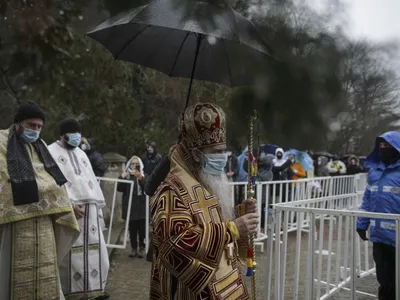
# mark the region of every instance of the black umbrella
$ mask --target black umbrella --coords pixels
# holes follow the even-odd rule
[[[254,68],[264,62],[266,58],[271,56],[272,51],[264,41],[253,24],[242,15],[232,9],[203,2],[188,0],[178,6],[172,0],[157,0],[148,4],[120,14],[105,21],[87,35],[106,47],[116,59],[136,63],[165,73],[171,77],[191,78],[186,106],[188,105],[193,79],[209,81],[231,86],[240,86],[253,84],[256,74]]]

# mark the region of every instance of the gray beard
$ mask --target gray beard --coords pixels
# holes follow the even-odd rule
[[[233,186],[228,184],[229,182],[228,178],[225,173],[218,175],[214,175],[204,172],[204,170],[200,170],[199,177],[200,183],[204,185],[209,188],[211,193],[215,195],[221,207],[222,214],[225,220],[233,220],[235,217],[234,211],[233,192]]]

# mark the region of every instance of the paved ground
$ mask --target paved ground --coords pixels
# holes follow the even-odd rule
[[[148,300],[150,270],[151,264],[142,259],[128,257],[129,250],[115,250],[112,256],[112,260],[111,269],[109,277],[108,289],[112,300],[128,300],[132,299],[139,300]],[[284,289],[285,293],[284,299],[293,299],[294,284],[293,283],[293,276],[296,248],[296,233],[290,233],[286,261],[286,280]],[[307,234],[303,234],[301,245],[299,288],[298,299],[307,300],[305,293],[307,262]],[[258,299],[263,300],[267,286],[265,281],[266,271],[267,248],[266,246],[264,254],[258,253],[257,263],[259,267],[258,278]],[[373,293],[377,290],[377,284],[374,275],[363,279],[357,278],[357,288],[366,292]],[[350,292],[342,291],[329,298],[335,300],[339,300],[352,299]],[[323,256],[321,263],[322,267],[321,278],[323,279],[327,272],[328,256]],[[331,255],[331,265],[330,272],[335,275],[336,255]],[[274,289],[274,276],[272,278],[271,290],[272,294],[271,300],[275,300]],[[361,295],[356,298],[357,300],[372,299]],[[316,259],[315,276],[318,276],[318,261]],[[333,241],[333,249],[337,249],[337,241]],[[325,289],[321,289],[321,295],[325,293]],[[346,252],[344,245],[342,250]],[[274,275],[274,267],[271,272]],[[323,248],[326,249],[326,242]],[[319,244],[316,244],[317,249]],[[316,293],[318,288],[315,288]]]

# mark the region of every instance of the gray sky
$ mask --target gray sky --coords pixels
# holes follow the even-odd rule
[[[361,37],[366,37],[376,41],[386,41],[400,38],[400,0],[344,0],[347,6],[347,12],[349,17],[347,30],[345,30],[349,36],[356,38]]]

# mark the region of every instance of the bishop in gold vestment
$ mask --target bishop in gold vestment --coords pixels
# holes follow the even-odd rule
[[[158,189],[151,202],[151,207],[153,218],[153,261],[150,300],[219,300],[250,299],[242,278],[238,258],[238,241],[240,236],[255,232],[258,222],[258,216],[253,212],[237,219],[231,200],[231,189],[224,171],[227,159],[226,146],[225,114],[217,105],[204,103],[187,108],[180,120],[180,128],[182,141],[171,154],[171,169],[166,179]],[[243,225],[242,218],[247,218],[248,228]]]
[[[34,102],[21,105],[15,119],[15,123],[8,130],[0,130],[0,300],[57,300],[64,299],[61,289],[59,274],[59,264],[65,256],[75,240],[79,235],[79,228],[68,197],[66,191],[62,186],[66,181],[47,149],[46,145],[38,138],[44,121],[44,114]]]

